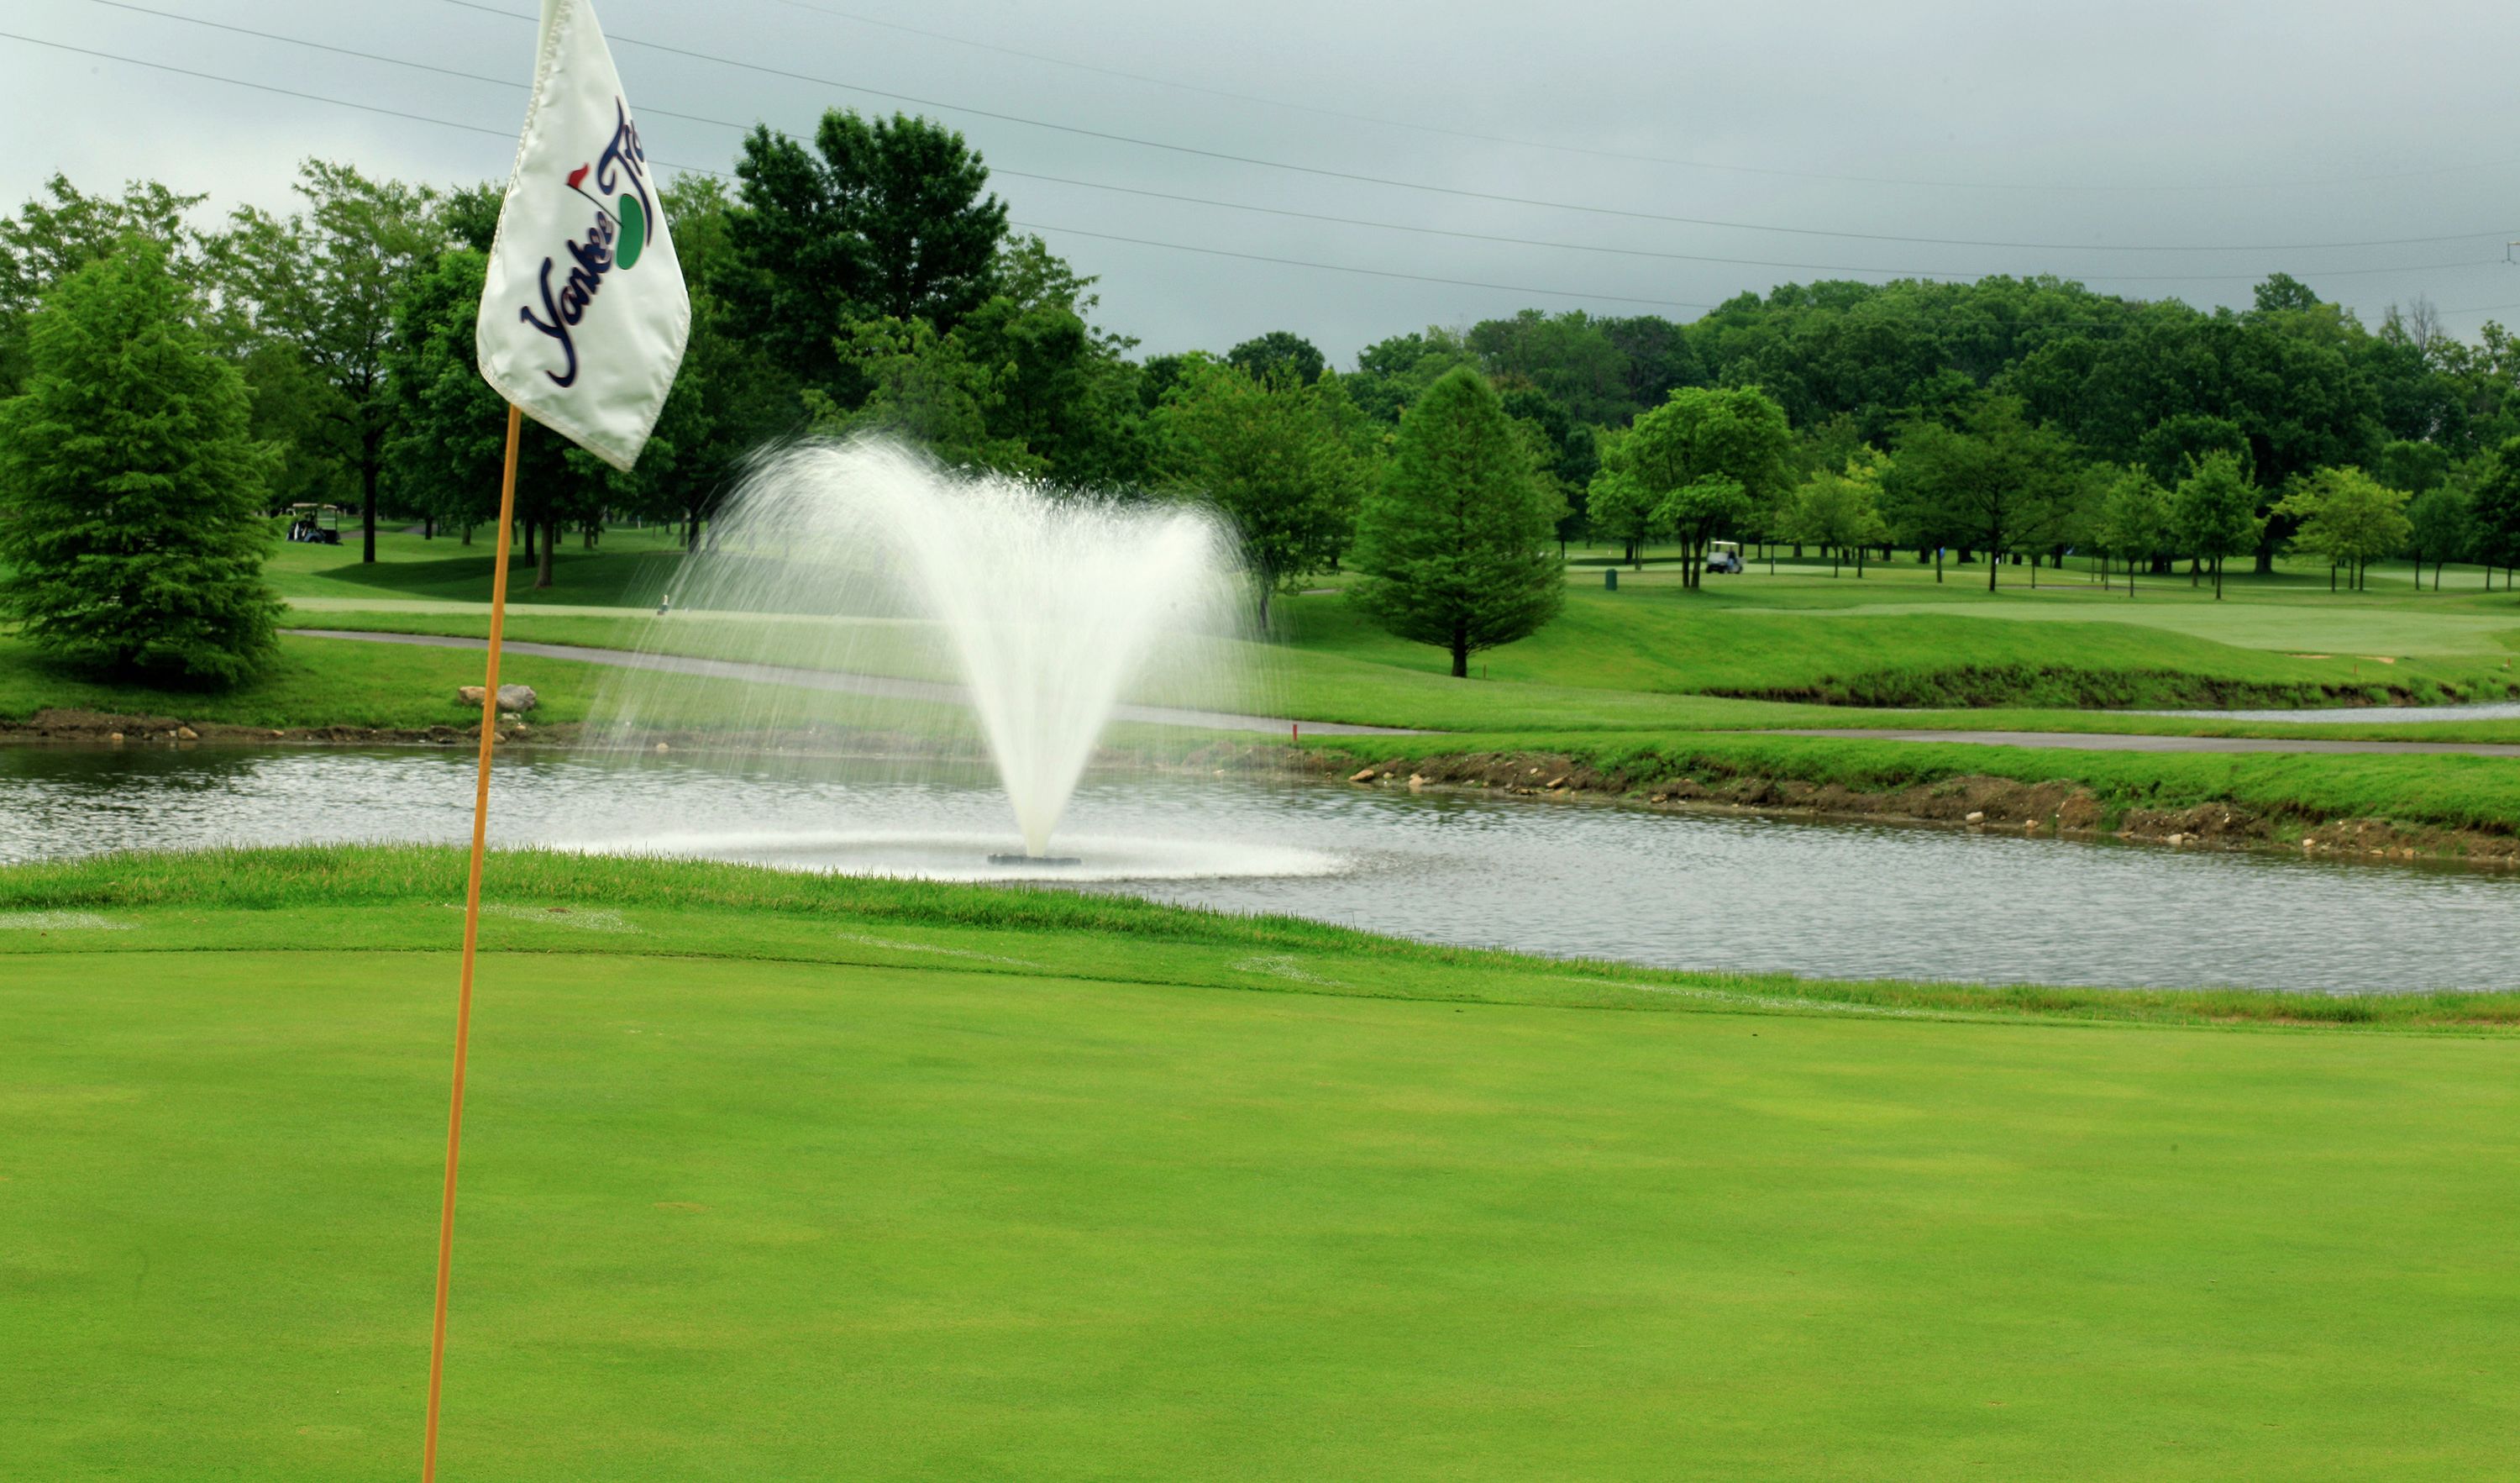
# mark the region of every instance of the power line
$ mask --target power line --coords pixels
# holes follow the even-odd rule
[[[1874,274],[1902,277],[1971,279],[1990,276],[1985,270],[1947,270],[1752,259],[1516,237],[1355,218],[1232,202],[991,166],[993,174],[1181,202],[1327,223],[1489,243],[1678,261],[1813,271]],[[2267,275],[2194,273],[2124,275],[2074,274],[2055,275],[2090,282],[2258,282]],[[2319,271],[2318,277],[2421,273],[2498,264],[2501,259],[2471,259],[2458,262]]]
[[[1179,202],[1331,224],[1505,245],[1652,259],[1803,271],[1968,280],[1987,276],[1983,270],[1938,270],[1896,266],[1837,264],[1744,258],[1516,237],[1301,211],[993,166],[992,174]],[[119,0],[89,0],[105,7],[280,43],[519,91],[528,91],[526,83],[155,9]],[[2131,283],[2256,282],[2263,274],[2057,274],[2085,282]],[[2326,271],[2324,277],[2436,272],[2489,264],[2490,259],[2457,262]],[[672,118],[748,133],[753,125],[655,107],[642,107],[643,115]]]
[[[1012,220],[1008,224],[1038,232],[1047,232],[1266,263],[1350,273],[1377,277],[1523,293],[1704,310],[1716,308],[1713,304],[1615,294],[1548,290],[1307,261],[1232,250],[1154,241],[1081,229]]]
[[[2516,157],[2418,170],[2379,173],[2321,180],[2183,184],[2118,184],[1975,181],[1849,174],[1688,159],[1500,135],[1374,115],[1199,84],[1067,59],[896,22],[803,0],[770,0],[776,4],[854,23],[1065,68],[1196,94],[1342,120],[1489,144],[1697,170],[1829,182],[1924,188],[2066,193],[2209,193],[2249,190],[2305,190],[2378,183],[2504,168],[2520,163]]]
[[[1272,264],[1381,278],[1573,299],[1710,310],[1719,306],[1693,301],[1674,300],[1584,291],[1568,291],[1494,283],[1319,262],[1158,241],[1041,223],[1011,221],[1012,225],[1038,232],[1047,232],[1212,256],[1219,256]],[[319,103],[507,140],[514,137],[510,131],[338,98],[139,59],[0,30],[0,37],[69,53],[305,101]],[[2038,321],[1978,327],[2003,334],[2077,328],[2077,323]],[[658,158],[656,164],[683,173],[699,174],[723,179],[737,178],[731,171],[686,164]],[[1887,269],[1843,269],[1834,271],[1874,271],[1913,278],[1933,275]],[[2121,328],[2113,322],[2092,321],[2080,327],[2095,329]],[[672,114],[713,124],[724,122],[691,115]],[[449,73],[476,80],[494,81],[472,73]],[[2354,272],[2420,271],[2414,270],[2366,269]],[[2446,310],[2442,312],[2488,312],[2481,310]],[[125,6],[119,8],[139,10],[139,6]],[[2492,309],[2520,306],[2487,306]],[[665,111],[648,110],[660,115]],[[1212,202],[1221,205],[1234,205],[1230,202]],[[1400,226],[1397,230],[1419,230]],[[1250,207],[1259,210],[1275,210],[1271,208]],[[324,46],[324,50],[343,50]],[[394,59],[373,58],[383,62]],[[273,37],[284,41],[293,38]]]
[[[1915,245],[1988,247],[2029,250],[2146,252],[2239,252],[2301,251],[2428,245],[2510,238],[2513,228],[2460,234],[2351,242],[2198,246],[2072,244],[1940,238],[1805,228],[1665,214],[1505,195],[1298,164],[1109,132],[980,109],[789,70],[610,32],[612,41],[720,66],[916,106],[1197,157],[1332,179],[1493,202],[1717,229]],[[452,6],[530,23],[536,19],[472,0],[440,0]]]
[[[270,93],[507,139],[514,139],[515,131],[491,128],[345,100],[153,62],[0,30],[0,37],[62,51]]]
[[[1049,231],[1202,254],[1352,274],[1566,298],[1701,309],[1714,307],[1701,303],[1497,284],[1275,257],[1031,223],[1010,223],[1037,231]],[[505,139],[514,138],[511,132],[136,59],[0,30],[2,38],[195,78]],[[729,178],[730,172],[656,160],[657,164],[679,171]]]

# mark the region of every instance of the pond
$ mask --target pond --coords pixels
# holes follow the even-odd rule
[[[1285,913],[1427,940],[1692,968],[2101,986],[2243,986],[2358,992],[2520,987],[2520,878],[2452,867],[2367,866],[2269,855],[2191,852],[1892,826],[1800,822],[1499,796],[1406,792],[1208,777],[1090,777],[1054,845],[1081,864],[1046,873],[1068,885],[1246,912]],[[677,757],[634,762],[522,751],[502,755],[492,804],[494,840],[990,879],[1045,873],[990,866],[988,854],[1017,848],[1005,800],[981,774],[909,783],[849,763],[734,769]],[[467,750],[0,747],[0,863],[115,849],[347,840],[459,840],[469,836],[472,759]]]

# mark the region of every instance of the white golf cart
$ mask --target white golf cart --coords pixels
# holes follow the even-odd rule
[[[1744,567],[1739,542],[1716,540],[1709,543],[1704,568],[1708,573],[1741,574]]]

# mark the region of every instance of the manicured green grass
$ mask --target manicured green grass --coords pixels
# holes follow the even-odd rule
[[[484,529],[466,547],[453,533],[428,539],[399,530],[379,532],[379,562],[365,564],[357,531],[346,530],[340,547],[283,542],[265,567],[273,586],[286,598],[422,600],[487,603],[492,586],[494,534]],[[556,555],[554,587],[535,590],[535,569],[524,563],[520,543],[512,552],[510,602],[522,606],[557,604],[609,606],[640,601],[679,559],[671,534],[658,526],[640,530],[618,527],[608,530],[592,553],[576,537],[563,537]]]
[[[2506,1034],[2179,1027],[1783,998],[1747,983],[1395,945],[1324,927],[1028,892],[809,879],[732,868],[499,856],[478,990],[442,1460],[451,1478],[2237,1478],[2489,1477],[2520,1444],[2520,1279],[2491,1235],[2520,1221],[2520,1043]],[[371,1478],[411,1468],[417,1452],[455,961],[455,852],[343,850],[99,861],[0,873],[0,1401],[11,1470],[44,1478]]]
[[[78,709],[165,717],[190,722],[279,728],[318,727],[409,728],[477,725],[478,715],[456,703],[457,687],[482,683],[482,656],[475,652],[282,637],[279,658],[265,674],[233,691],[206,692],[118,683],[48,662],[22,640],[0,632],[0,720],[24,721],[41,709]],[[536,659],[511,664],[505,679],[534,685],[540,700],[536,722],[582,721],[608,671],[578,662]]]

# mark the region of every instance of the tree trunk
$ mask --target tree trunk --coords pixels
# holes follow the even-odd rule
[[[2215,601],[2223,601],[2224,569],[2224,557],[2217,556],[2213,562],[2214,589]]]
[[[424,527],[423,532],[424,540],[434,540],[434,519],[432,516],[424,517]]]
[[[1467,661],[1469,651],[1466,621],[1457,620],[1453,627],[1451,650],[1453,677],[1466,679],[1468,674]]]
[[[461,535],[460,544],[468,547],[472,544],[473,526],[468,523],[461,527]]]
[[[1937,584],[1941,584],[1945,581],[1944,572],[1944,547],[1937,545],[1934,552],[1935,573]]]
[[[377,524],[379,471],[375,459],[371,458],[364,461],[362,472],[363,497],[362,528],[363,532],[363,563],[374,563],[377,560]]]
[[[556,551],[560,529],[560,521],[555,517],[545,523],[534,590],[548,589],[553,585]]]
[[[1990,550],[1988,563],[1988,590],[1992,593],[1998,590],[1998,580],[2002,561],[2001,549]]]

